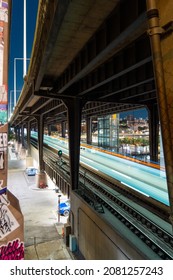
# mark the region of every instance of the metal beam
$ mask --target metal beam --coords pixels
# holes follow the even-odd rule
[[[124,31],[115,39],[102,51],[77,74],[59,90],[58,89],[57,94],[59,94],[59,96],[69,87],[80,79],[82,78],[101,64],[117,53],[122,49],[145,33],[147,28],[147,24],[145,12]],[[52,91],[56,91],[55,89]]]
[[[167,179],[168,190],[170,206],[170,220],[173,226],[173,106],[172,87],[173,89],[172,74],[172,65],[173,61],[172,54],[172,45],[173,43],[172,36],[168,36],[161,41],[161,35],[164,31],[160,25],[160,19],[158,7],[160,7],[160,11],[163,18],[167,21],[172,20],[172,12],[167,15],[163,1],[147,0],[147,12],[149,31],[148,29],[148,34],[150,38],[153,60],[153,65],[155,77],[158,103],[160,119],[162,135],[164,155],[165,159],[165,164]],[[171,0],[169,3],[169,10],[172,11],[173,5]]]
[[[70,0],[62,0],[56,1],[58,0],[54,1],[53,0],[52,7],[53,8],[52,10],[54,14],[49,16],[54,20],[54,21],[52,25],[50,31],[49,29],[49,34],[52,34],[49,37],[48,43],[45,50],[44,51],[44,55],[41,62],[41,65],[39,65],[39,70],[37,74],[37,78],[35,84],[35,91],[38,91],[40,88],[41,83],[44,75],[45,75],[45,70],[47,66],[47,63],[52,53],[52,50],[54,46],[57,39],[57,36],[59,32],[62,22],[67,11],[68,5],[69,7]]]

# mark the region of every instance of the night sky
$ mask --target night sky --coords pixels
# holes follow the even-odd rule
[[[148,117],[148,113],[146,109],[144,108],[145,109],[141,109],[129,111],[121,113],[120,114],[120,118],[126,118],[128,114],[129,115],[133,115],[135,119],[136,118],[141,118],[146,119]]]
[[[8,89],[9,95],[11,90],[14,90],[14,58],[22,58],[23,56],[23,4],[24,0],[12,0],[12,16],[11,21],[10,44],[9,64],[8,85]],[[34,36],[36,20],[37,13],[38,7],[38,0],[26,0],[26,4],[27,8],[26,10],[27,24],[27,58],[30,58],[32,50],[32,45]],[[16,90],[21,90],[23,86],[23,60],[16,60]],[[13,94],[12,92],[11,101],[12,103],[13,101]],[[17,97],[18,95],[20,93],[17,93]]]

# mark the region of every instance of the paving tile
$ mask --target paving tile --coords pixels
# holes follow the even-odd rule
[[[24,258],[26,260],[38,260],[38,258],[35,248],[35,246],[30,246],[26,248],[25,247]]]

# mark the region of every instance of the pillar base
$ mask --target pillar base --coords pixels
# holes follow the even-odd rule
[[[47,175],[46,174],[44,171],[40,171],[36,176],[37,176],[36,186],[41,189],[44,189],[48,187]]]

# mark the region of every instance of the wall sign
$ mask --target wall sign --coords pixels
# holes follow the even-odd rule
[[[0,247],[0,260],[23,260],[24,258],[24,245],[22,241],[21,243],[19,239],[15,239],[17,240],[10,241],[7,245],[4,245]]]
[[[7,199],[6,195],[2,194],[1,196],[0,194],[0,240],[1,240],[8,235],[17,228],[19,227],[19,224],[12,213],[9,209],[8,205],[9,205],[8,199]],[[2,188],[1,192],[3,190]]]

